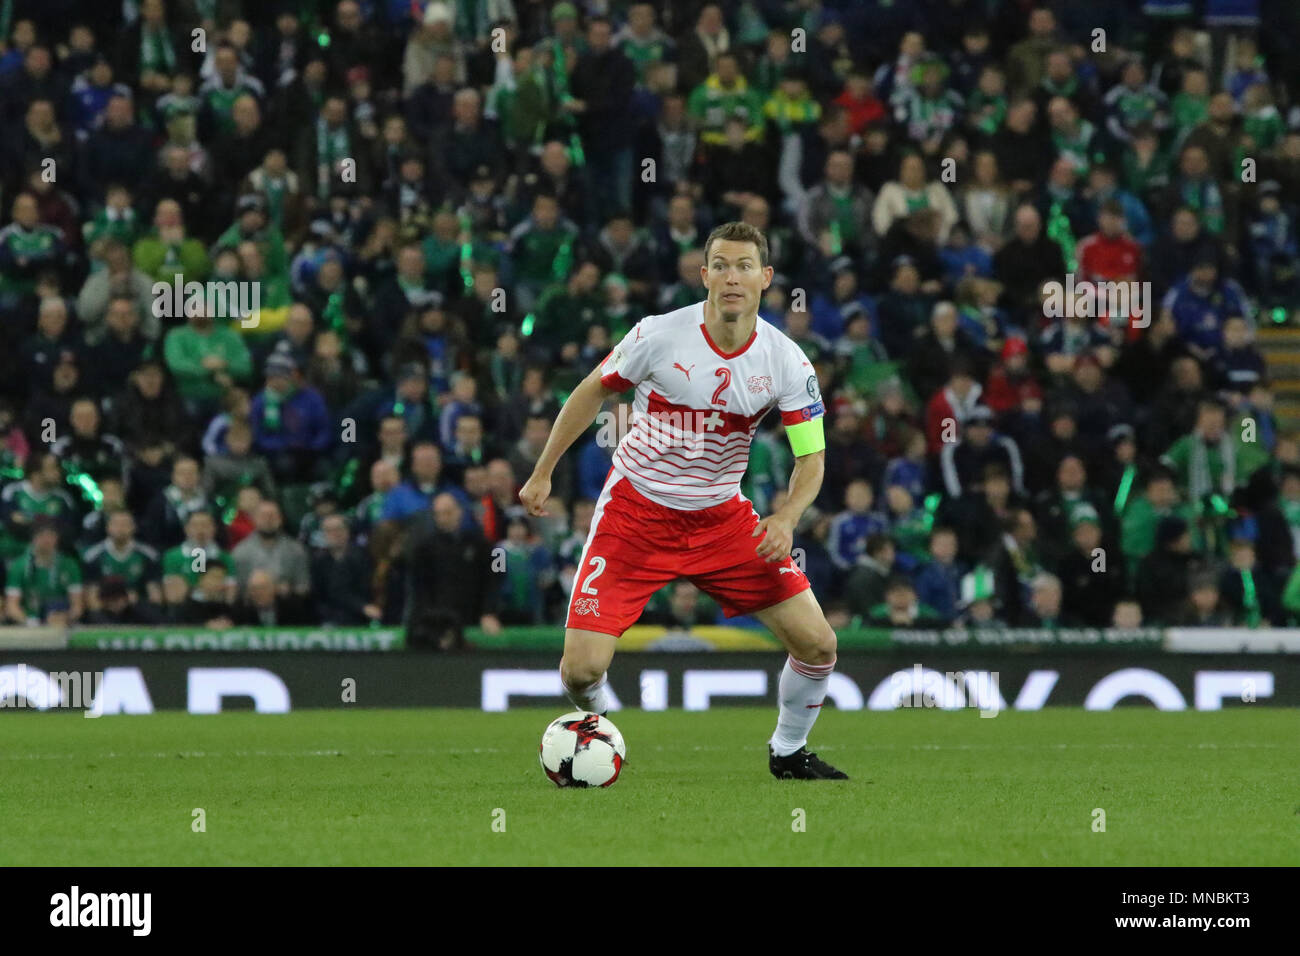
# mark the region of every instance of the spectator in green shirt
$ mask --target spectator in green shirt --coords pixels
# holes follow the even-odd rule
[[[511,231],[507,248],[520,308],[531,309],[542,289],[554,281],[563,281],[568,277],[580,231],[573,222],[561,216],[557,196],[540,191],[533,199],[531,215]]]
[[[1163,467],[1150,474],[1143,494],[1133,499],[1125,510],[1121,520],[1121,548],[1129,565],[1130,575],[1135,574],[1139,563],[1154,550],[1157,528],[1161,520],[1170,516],[1182,518],[1194,527],[1195,521],[1193,510],[1188,505],[1180,503],[1173,473]]]
[[[717,56],[716,71],[691,93],[688,102],[688,112],[698,125],[700,140],[705,146],[720,146],[726,143],[725,126],[728,119],[734,117],[742,119],[746,124],[746,141],[760,141],[763,134],[763,101],[759,93],[751,88],[740,70],[736,56],[730,52]]]
[[[157,551],[135,539],[136,524],[133,515],[123,507],[108,514],[107,523],[107,537],[84,552],[83,558],[87,588],[87,604],[91,611],[100,610],[100,584],[110,578],[118,578],[123,582],[132,601],[160,602],[162,596],[159,581],[159,564]]]
[[[57,522],[43,516],[34,523],[31,546],[8,564],[6,583],[6,618],[17,624],[63,626],[79,621],[83,611],[81,568],[76,560],[58,551],[59,534]]]
[[[1259,442],[1242,442],[1243,428],[1228,429],[1225,408],[1216,400],[1211,398],[1202,401],[1198,407],[1196,423],[1192,431],[1176,441],[1160,460],[1173,470],[1181,488],[1186,490],[1190,501],[1195,504],[1217,493],[1226,501],[1237,487],[1243,486],[1254,472],[1268,461],[1268,455]]]
[[[16,542],[27,541],[38,518],[49,518],[69,529],[75,516],[75,507],[72,499],[64,489],[64,474],[57,458],[49,450],[38,448],[31,452],[25,463],[23,480],[8,485],[0,496],[0,510],[5,528]]]
[[[155,282],[173,283],[177,274],[181,275],[183,282],[207,280],[210,269],[209,257],[200,241],[187,236],[180,205],[173,199],[164,199],[158,203],[154,215],[154,231],[134,244],[132,255],[136,266]]]
[[[204,509],[190,513],[185,523],[185,540],[177,546],[166,551],[162,558],[162,573],[164,578],[181,578],[189,589],[195,587],[201,575],[209,564],[222,564],[230,573],[229,586],[233,596],[236,582],[234,578],[235,566],[232,556],[215,541],[216,523],[212,514]]]
[[[247,382],[252,371],[250,351],[240,335],[225,325],[218,326],[210,315],[198,314],[189,317],[187,324],[169,331],[164,340],[164,358],[175,379],[182,398],[200,415],[205,414],[209,417],[216,412],[219,399],[226,389],[239,382]]]

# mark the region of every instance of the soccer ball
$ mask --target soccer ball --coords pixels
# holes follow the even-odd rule
[[[559,787],[609,787],[617,780],[625,760],[626,747],[621,733],[609,719],[594,713],[575,711],[561,716],[550,723],[543,735],[539,749],[539,759],[545,774]]]

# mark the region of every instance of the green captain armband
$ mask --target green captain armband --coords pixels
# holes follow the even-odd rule
[[[793,453],[797,457],[812,454],[825,449],[823,416],[819,416],[792,424],[786,424],[785,431]]]

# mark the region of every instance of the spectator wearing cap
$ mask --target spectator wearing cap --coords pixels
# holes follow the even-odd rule
[[[78,560],[59,551],[59,526],[57,520],[42,515],[31,523],[31,545],[9,562],[6,571],[6,616],[11,623],[34,625],[65,626],[79,622],[84,609],[81,569]]]
[[[1268,306],[1279,305],[1290,308],[1300,307],[1300,277],[1292,265],[1300,256],[1300,247],[1293,217],[1282,204],[1282,187],[1275,179],[1261,182],[1258,188],[1257,205],[1247,225],[1249,240],[1247,249],[1261,304]]]
[[[831,340],[841,337],[848,323],[857,315],[866,315],[871,322],[874,305],[868,297],[860,291],[857,272],[853,261],[847,254],[832,259],[828,265],[831,280],[829,289],[815,295],[811,303],[812,333]]]
[[[1013,490],[1018,494],[1024,494],[1024,469],[1019,449],[1012,438],[996,434],[993,427],[994,414],[988,406],[978,405],[970,410],[961,423],[960,440],[943,443],[939,456],[939,465],[945,491],[953,498],[958,498],[976,486],[986,467],[995,464],[1003,466],[1010,477]]]
[[[259,193],[251,192],[240,196],[236,203],[236,220],[218,237],[211,251],[214,258],[221,249],[237,249],[245,242],[255,243],[262,255],[267,273],[281,279],[287,279],[289,266],[284,237],[280,229],[268,215],[266,197]]]
[[[878,299],[876,312],[878,334],[889,356],[896,362],[910,357],[916,336],[923,330],[932,310],[933,297],[922,289],[921,273],[914,259],[906,255],[901,255],[890,262],[888,288]]]
[[[427,367],[419,362],[406,362],[393,375],[394,386],[378,394],[378,401],[369,407],[373,410],[366,417],[378,424],[387,418],[394,417],[402,419],[408,441],[438,441],[438,419]],[[367,402],[364,395],[360,401]]]
[[[1105,549],[1100,516],[1091,508],[1080,507],[1073,512],[1070,531],[1070,549],[1057,565],[1057,574],[1063,585],[1063,613],[1087,627],[1106,627],[1110,625],[1114,605],[1127,594],[1123,556]]]
[[[333,426],[323,398],[313,387],[303,385],[299,368],[291,356],[278,352],[267,360],[265,368],[265,386],[253,399],[250,415],[254,432],[254,448],[266,457],[277,480],[286,483],[308,481],[317,476],[325,464],[324,454],[334,443]]]
[[[1010,335],[1004,342],[1000,353],[1001,361],[995,364],[989,375],[984,393],[984,401],[996,414],[1019,413],[1037,414],[1042,408],[1043,388],[1030,369],[1030,351],[1025,338]]]
[[[102,196],[104,187],[110,183],[122,183],[136,191],[153,164],[151,136],[135,122],[134,101],[129,92],[115,90],[107,101],[100,123],[85,139],[81,162],[78,167],[84,195],[99,200]]]
[[[462,85],[466,79],[464,46],[456,39],[454,28],[455,14],[449,3],[435,1],[427,4],[418,24],[408,36],[402,59],[402,93],[408,98],[434,76],[438,59],[446,59],[450,71],[450,81]]]

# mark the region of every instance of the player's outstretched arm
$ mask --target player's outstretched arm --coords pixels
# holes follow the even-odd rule
[[[755,552],[770,562],[782,561],[790,555],[793,544],[793,532],[804,512],[815,500],[820,491],[824,475],[825,463],[825,449],[796,457],[789,484],[785,504],[774,514],[760,521],[753,532],[753,537],[765,533]]]
[[[619,393],[605,387],[601,381],[601,370],[599,366],[571,392],[556,419],[546,444],[536,464],[533,472],[520,491],[520,500],[530,515],[545,516],[545,502],[550,497],[551,477],[555,466],[561,457],[592,423],[607,397]]]

